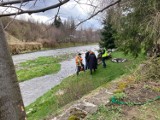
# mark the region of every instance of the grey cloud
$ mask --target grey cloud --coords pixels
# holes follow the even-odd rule
[[[66,19],[70,17],[72,17],[78,22],[80,20],[85,19],[87,18],[87,14],[85,12],[87,11],[81,10],[80,11],[80,7],[76,5],[76,2],[74,6],[73,2],[74,4],[73,0],[72,0],[70,1],[65,5],[61,7],[59,15],[63,18],[67,18]],[[30,2],[24,7],[27,9],[38,9],[52,5],[58,3],[58,0],[38,0],[36,4],[34,5],[36,6],[33,6],[34,2]],[[53,18],[56,14],[58,9],[52,9],[54,10],[49,10],[43,13],[39,13],[36,15],[41,15],[45,16],[49,18]],[[84,26],[88,26],[86,27],[95,26],[97,29],[100,25],[100,24],[97,20],[91,20],[87,21],[87,22],[82,25]]]

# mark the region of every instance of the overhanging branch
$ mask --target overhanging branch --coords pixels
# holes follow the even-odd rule
[[[23,14],[27,13],[30,14],[42,12],[44,12],[48,10],[57,8],[70,1],[71,0],[62,0],[64,1],[60,1],[59,3],[43,8],[34,10],[23,10],[19,12],[11,13],[4,14],[0,14],[0,17],[10,16]]]
[[[91,15],[91,16],[84,20],[78,23],[76,26],[77,27],[81,24],[89,20],[97,15],[107,9],[121,2],[121,0],[117,0],[117,1],[107,6],[102,9],[101,9],[95,13]]]
[[[60,7],[70,1],[71,0],[58,0],[59,2],[59,3],[51,5],[52,6],[45,7],[40,9],[28,10],[19,9],[14,6],[14,4],[17,4],[22,3],[20,4],[26,3],[31,1],[35,1],[36,4],[37,0],[15,0],[13,1],[5,2],[1,1],[0,6],[3,7],[8,7],[18,9],[18,11],[17,12],[9,13],[2,13],[1,12],[0,17],[10,16],[24,14],[26,13],[30,15],[34,13],[36,13],[45,12],[45,11],[53,9],[58,8],[58,11],[56,16],[55,17],[58,15]],[[81,24],[89,20],[94,17],[100,13],[113,6],[121,2],[121,0],[116,0],[115,2],[111,3],[107,6],[101,9],[96,12],[95,11],[97,7],[97,6],[92,5],[92,2],[88,4],[88,3],[86,4],[92,6],[94,9],[94,13],[91,14],[88,18],[83,20],[79,22],[76,26],[77,27]],[[78,4],[85,4],[80,2],[77,0],[73,0]]]
[[[22,3],[23,1],[23,3],[33,1],[35,0],[14,0],[16,1],[12,1],[2,2],[1,0],[0,6],[10,5]]]

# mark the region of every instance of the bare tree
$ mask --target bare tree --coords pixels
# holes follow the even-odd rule
[[[30,15],[34,13],[38,13],[47,11],[48,10],[54,9],[58,9],[57,12],[55,19],[57,17],[60,10],[60,7],[71,1],[72,0],[57,0],[57,3],[53,4],[49,6],[45,6],[39,9],[37,8],[29,10],[24,7],[26,4],[32,2],[35,6],[36,4],[37,3],[41,1],[41,0],[37,1],[39,0],[8,0],[7,2],[3,1],[1,1],[0,6],[0,8],[6,8],[0,15],[0,17],[11,16],[24,14],[26,13]],[[89,6],[92,7],[93,11],[88,18],[85,19],[80,21],[76,26],[78,26],[83,23],[99,14],[100,13],[104,12],[107,9],[121,2],[121,0],[89,0],[85,3],[80,2],[84,0],[73,0],[76,2],[74,3],[80,4],[84,4]],[[13,9],[11,12],[6,12],[8,8]],[[99,6],[94,4],[94,2],[101,4],[99,8]],[[17,4],[20,4],[20,7],[17,7]],[[103,7],[102,5],[103,2]],[[42,0],[44,1],[46,0]]]
[[[0,61],[0,91],[0,120],[24,120],[25,118],[25,114],[24,107],[22,99],[20,92],[19,86],[17,81],[17,77],[15,71],[12,59],[9,52],[8,47],[3,30],[2,25],[1,23],[0,25]]]
[[[25,120],[25,115],[24,106],[22,100],[18,83],[12,59],[11,58],[8,48],[5,36],[3,30],[2,24],[0,24],[0,69],[0,83],[1,81],[0,87],[1,91],[0,92],[0,120]],[[0,13],[0,17],[10,16],[23,14],[26,13],[31,14],[35,13],[44,12],[51,9],[58,9],[59,8],[65,4],[71,0],[58,0],[55,4],[38,9],[34,8],[36,9],[31,10],[23,8],[23,6],[24,6],[30,2],[32,2],[33,6],[38,2],[40,1],[38,0],[1,0],[0,3],[0,8],[2,8],[5,10]],[[98,9],[100,10],[94,12],[91,16],[77,24],[78,25],[88,20],[112,6],[120,2],[122,0],[116,0],[118,1],[112,0],[114,1],[110,3],[112,4],[107,5],[101,9]],[[9,12],[6,10],[10,9],[14,9],[14,11]],[[89,5],[94,7],[93,2],[89,2],[91,3]],[[80,4],[76,0],[77,4]],[[20,7],[16,7],[19,5],[20,3]],[[91,1],[92,1],[93,0],[88,0]]]

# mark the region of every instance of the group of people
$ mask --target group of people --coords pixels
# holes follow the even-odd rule
[[[94,70],[94,72],[95,72],[97,68],[98,62],[97,63],[97,58],[94,52],[90,50],[91,51],[87,51],[85,54],[85,66],[83,63],[83,58],[81,57],[81,53],[78,53],[78,54],[75,59],[76,61],[77,71],[76,73],[78,76],[80,71],[84,71],[88,69],[90,69],[90,74],[92,74]],[[108,54],[106,49],[104,48],[100,53],[101,58],[102,62],[104,68],[106,68],[106,64],[105,61],[107,57],[109,54]]]

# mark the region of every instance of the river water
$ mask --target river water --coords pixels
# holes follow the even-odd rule
[[[58,73],[44,76],[36,78],[34,78],[30,80],[19,83],[22,96],[24,103],[25,106],[27,106],[33,102],[49,90],[60,83],[63,79],[75,73],[76,73],[76,67],[74,57],[73,59],[64,61],[60,63],[61,65],[61,69]],[[97,54],[96,50],[99,48],[98,45],[89,45],[87,46],[82,46],[74,47],[59,49],[42,51],[30,53],[23,54],[17,55],[12,56],[14,64],[19,64],[17,63],[23,62],[27,60],[31,60],[37,58],[41,56],[56,56],[65,54],[76,53],[82,53],[82,57],[84,58],[84,53],[89,50],[91,50],[95,52]]]

